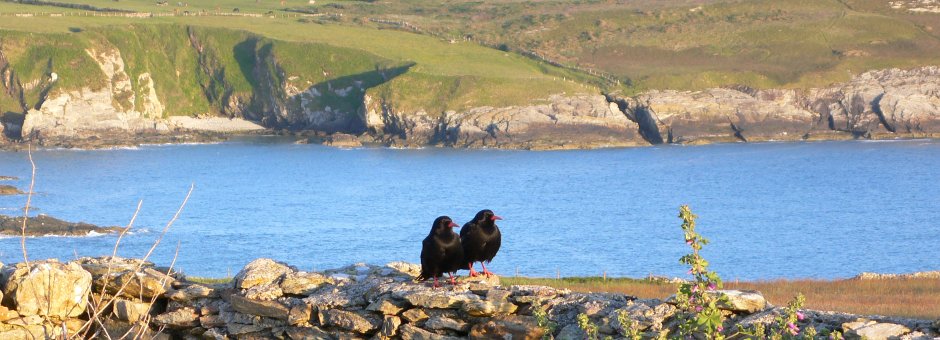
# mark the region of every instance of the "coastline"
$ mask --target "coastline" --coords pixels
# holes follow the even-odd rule
[[[229,133],[202,131],[194,131],[178,134],[165,134],[139,135],[131,137],[121,136],[114,138],[102,137],[70,139],[56,139],[48,142],[42,141],[37,145],[32,145],[33,150],[96,150],[129,149],[152,146],[196,145],[205,144],[218,144],[245,137],[268,137],[285,139],[285,143],[302,144],[317,144],[341,149],[360,148],[380,148],[414,150],[430,148],[475,150],[556,151],[638,148],[662,146],[695,146],[729,144],[790,143],[804,143],[846,141],[869,142],[892,141],[940,141],[940,136],[917,134],[877,134],[866,138],[840,134],[829,136],[815,136],[808,138],[749,140],[718,138],[705,138],[687,142],[653,144],[631,145],[587,143],[583,144],[573,143],[558,145],[507,144],[499,145],[473,145],[459,146],[434,144],[420,145],[378,141],[372,136],[365,134],[358,136],[343,134],[344,142],[336,143],[330,139],[334,136],[312,131],[293,132],[267,129],[251,132]],[[25,142],[0,142],[0,151],[23,152],[31,145]]]

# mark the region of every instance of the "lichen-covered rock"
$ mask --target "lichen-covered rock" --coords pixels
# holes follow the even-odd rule
[[[380,330],[379,335],[384,338],[390,338],[394,336],[398,335],[398,329],[402,323],[401,318],[394,316],[386,315],[383,319],[382,326]]]
[[[626,306],[611,313],[608,317],[611,321],[611,325],[614,329],[623,330],[618,317],[622,311],[628,318],[637,324],[639,330],[644,331],[648,330],[657,332],[663,329],[663,324],[666,320],[674,315],[676,311],[676,307],[669,304],[660,302],[656,300],[650,301],[628,302]]]
[[[322,339],[332,339],[331,334],[319,328],[319,327],[312,326],[310,327],[288,327],[284,331],[289,338],[293,340]]]
[[[122,299],[116,299],[114,302],[113,312],[115,316],[119,320],[131,322],[135,322],[141,320],[144,316],[149,314],[151,310],[151,305],[148,303],[133,301]]]
[[[199,284],[191,284],[182,289],[172,291],[167,293],[167,297],[173,301],[182,302],[189,302],[197,299],[213,297],[217,297],[218,293],[216,290]]]
[[[484,300],[475,299],[465,302],[460,308],[469,315],[477,317],[487,317],[499,314],[513,314],[518,308],[516,305],[506,300],[505,298],[501,299],[488,299]]]
[[[486,322],[474,325],[469,335],[471,339],[504,339],[509,338],[513,339],[534,340],[542,339],[545,334],[545,330],[539,326],[535,318],[526,316],[508,315],[510,316],[497,316]]]
[[[333,281],[319,273],[297,272],[289,272],[280,284],[281,291],[285,294],[306,296],[311,294],[324,284],[333,283]]]
[[[471,325],[467,322],[462,320],[454,319],[443,316],[435,316],[429,318],[424,324],[424,328],[432,330],[450,330],[464,333],[470,330]]]
[[[158,325],[174,328],[187,328],[194,327],[199,325],[199,316],[193,309],[186,307],[188,308],[183,308],[173,311],[161,314],[154,318],[154,323]]]
[[[279,284],[284,277],[293,270],[285,264],[277,262],[271,259],[261,258],[253,261],[246,265],[235,277],[236,288],[247,289],[260,285]]]
[[[269,301],[253,300],[237,295],[230,296],[230,301],[232,308],[239,312],[246,314],[269,317],[281,320],[287,320],[290,310],[288,307],[276,301]]]
[[[392,298],[388,296],[383,296],[382,298],[373,302],[366,307],[366,310],[373,311],[381,313],[385,315],[397,315],[407,308],[407,304],[403,301],[397,300]]]
[[[408,301],[412,305],[427,308],[459,308],[465,303],[469,301],[479,300],[479,297],[471,293],[457,293],[442,291],[419,291],[405,294],[401,297]]]
[[[460,340],[465,338],[451,336],[447,336],[433,333],[422,329],[417,327],[410,324],[403,324],[399,329],[399,331],[403,340]]]
[[[15,306],[18,313],[25,316],[38,315],[62,320],[80,315],[85,311],[88,296],[91,290],[92,275],[74,263],[63,264],[53,260],[30,262],[28,267],[23,263],[12,266],[5,267],[0,284],[3,288],[3,296],[10,304]]]
[[[903,335],[911,332],[911,329],[905,326],[891,323],[881,323],[874,321],[864,319],[853,322],[844,323],[842,326],[846,339],[863,339],[878,340],[897,339]]]
[[[716,292],[726,299],[719,302],[718,306],[720,309],[738,312],[743,312],[754,313],[764,310],[767,306],[767,301],[759,291],[739,290],[720,290]]]
[[[379,329],[382,325],[382,321],[374,315],[367,313],[359,313],[334,309],[319,310],[319,318],[322,325],[337,327],[362,334],[367,334],[372,333]]]

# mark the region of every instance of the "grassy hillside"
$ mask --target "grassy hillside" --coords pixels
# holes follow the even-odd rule
[[[579,2],[553,1],[448,1],[412,0],[397,2],[346,2],[339,8],[334,5],[316,5],[319,11],[337,11],[348,15],[407,22],[428,34],[458,40],[468,38],[493,46],[504,46],[512,50],[533,52],[563,64],[607,72],[634,86],[634,90],[654,88],[697,89],[734,84],[765,88],[820,86],[848,79],[850,75],[873,69],[889,67],[908,67],[940,63],[940,41],[934,30],[940,29],[940,14],[913,12],[908,8],[894,8],[886,1],[862,0],[737,0],[583,1]]]
[[[599,92],[591,83],[599,83],[597,78],[555,67],[515,54],[484,47],[470,42],[451,43],[432,36],[358,26],[354,23],[325,22],[282,12],[273,17],[187,16],[140,18],[88,16],[101,14],[57,7],[0,3],[0,29],[8,31],[2,34],[48,33],[84,44],[105,44],[125,51],[128,75],[134,80],[146,71],[154,77],[159,96],[172,108],[167,114],[223,113],[227,115],[226,99],[237,98],[242,103],[257,92],[264,79],[256,79],[256,67],[267,68],[276,82],[287,83],[301,91],[314,88],[323,95],[313,107],[353,112],[357,110],[364,93],[339,97],[332,88],[346,89],[353,85],[369,88],[381,85],[381,94],[403,99],[401,106],[435,112],[481,105],[521,105],[559,93]],[[442,90],[426,79],[461,84],[457,98],[421,100],[426,97],[408,95],[420,89],[420,96]],[[152,3],[125,1],[72,2],[144,11]],[[252,110],[271,109],[280,105],[295,107],[301,104],[299,98],[289,103],[269,103],[251,102]],[[17,17],[9,14],[44,11],[65,12],[64,16]],[[198,56],[190,45],[187,29],[205,48]],[[392,80],[398,73],[387,71],[408,65],[405,76]],[[242,5],[241,13],[268,9]]]
[[[694,89],[741,84],[759,88],[823,86],[871,69],[940,64],[940,14],[911,11],[911,7],[893,8],[888,2],[872,0],[682,0],[626,1],[464,1],[410,0],[391,2],[353,1],[272,1],[226,0],[191,2],[170,1],[165,7],[148,0],[64,0],[69,3],[124,10],[169,13],[191,12],[216,15],[137,18],[72,16],[91,13],[61,7],[28,5],[0,2],[1,29],[29,32],[65,33],[86,30],[106,31],[115,26],[160,24],[240,30],[276,41],[321,44],[376,56],[390,63],[414,65],[404,75],[371,91],[398,100],[401,106],[436,110],[478,105],[523,104],[555,93],[592,92],[621,89],[629,93],[650,89]],[[227,79],[235,94],[252,90],[251,73]],[[26,12],[65,12],[66,16],[20,18],[8,14]],[[218,54],[218,61],[230,70],[240,61],[228,50]],[[607,74],[626,84],[618,87],[586,73],[592,70]],[[535,55],[566,67],[555,67],[522,54]],[[218,43],[226,46],[241,38],[220,36]],[[236,7],[239,14],[265,14],[261,17],[230,17]],[[195,96],[180,93],[182,104]],[[299,17],[298,10],[317,16]],[[163,56],[154,56],[150,63],[158,63]]]

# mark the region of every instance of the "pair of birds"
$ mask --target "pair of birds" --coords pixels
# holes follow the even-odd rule
[[[469,269],[471,277],[479,275],[473,268],[473,262],[480,262],[483,269],[483,275],[489,276],[493,274],[486,268],[485,263],[489,262],[496,256],[501,244],[501,234],[495,221],[503,219],[490,210],[486,209],[478,212],[473,219],[465,224],[461,229],[459,235],[452,230],[458,226],[449,216],[440,216],[434,221],[429,235],[423,240],[421,256],[421,275],[417,278],[421,280],[434,279],[433,287],[439,287],[437,279],[447,273],[450,277],[450,284],[456,284],[455,275],[459,269]]]

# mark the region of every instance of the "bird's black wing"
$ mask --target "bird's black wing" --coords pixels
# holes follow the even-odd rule
[[[482,255],[484,261],[490,262],[495,257],[499,250],[501,246],[501,233],[498,227],[494,223],[495,233],[491,234],[489,240],[485,243],[485,248]]]
[[[420,257],[421,259],[421,273],[418,278],[418,280],[425,280],[440,276],[441,271],[440,268],[440,262],[443,255],[439,246],[433,236],[434,235],[429,235],[422,241],[422,249]]]

